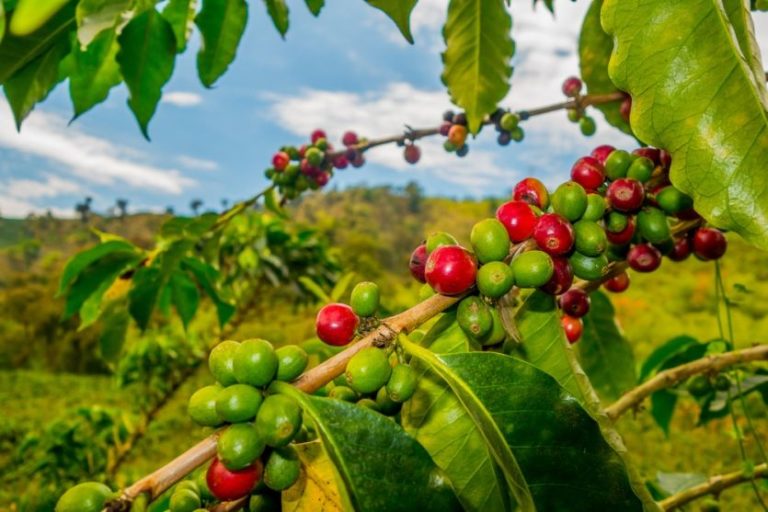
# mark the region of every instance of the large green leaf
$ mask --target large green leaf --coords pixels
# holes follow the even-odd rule
[[[80,0],[77,4],[76,14],[77,24],[77,36],[81,44],[86,46],[90,44],[102,31],[115,28],[123,21],[123,17],[130,8],[133,2],[132,0]]]
[[[550,376],[526,362],[497,353],[479,352],[437,355],[414,344],[405,342],[406,351],[447,383],[475,424],[504,474],[521,510],[567,510],[572,511],[617,510],[627,511],[642,510],[642,505],[631,489],[623,461],[603,438],[598,425],[573,397]]]
[[[36,104],[44,100],[59,81],[59,64],[62,58],[67,54],[69,47],[66,40],[62,39],[56,44],[4,82],[4,90],[15,119],[17,127],[19,130],[23,121],[31,112]]]
[[[115,301],[107,306],[102,316],[103,326],[99,340],[99,345],[101,357],[105,360],[111,362],[117,362],[125,341],[128,328],[130,321],[130,317],[126,305],[123,301]]]
[[[305,0],[307,7],[314,16],[318,16],[325,4],[325,0]]]
[[[141,268],[133,275],[133,284],[129,292],[129,312],[140,328],[144,330],[147,328],[162,288],[163,288],[165,281],[159,268],[152,266]]]
[[[392,19],[406,40],[412,44],[414,42],[410,26],[410,16],[418,0],[365,0],[368,4],[380,10]]]
[[[197,56],[197,67],[199,77],[204,86],[211,87],[227,69],[234,59],[247,22],[248,12],[248,7],[245,0],[203,0],[203,6],[195,21],[202,35],[202,45]]]
[[[478,131],[485,116],[495,111],[499,102],[504,98],[509,90],[512,71],[510,60],[514,52],[514,44],[510,36],[512,23],[512,19],[506,8],[503,0],[451,0],[448,9],[448,17],[443,30],[446,48],[443,54],[444,69],[442,78],[454,103],[466,111],[470,131],[474,133]]]
[[[613,39],[604,32],[600,23],[600,12],[604,0],[593,0],[583,22],[579,39],[580,74],[589,94],[607,94],[619,91],[610,78],[608,72],[608,66],[613,47]],[[620,102],[612,102],[595,106],[604,114],[608,123],[631,135],[631,129],[620,113]]]
[[[566,352],[568,343],[561,325],[557,308],[553,297],[542,292],[536,290],[526,300],[515,316],[515,322],[528,360],[535,366],[551,375],[570,393],[582,402],[583,398],[568,360]]]
[[[126,241],[113,240],[99,244],[90,249],[78,253],[68,260],[61,277],[58,291],[58,295],[63,294],[77,278],[82,271],[95,262],[109,254],[116,252],[138,253],[137,248],[133,245]]]
[[[461,508],[449,483],[434,464],[426,450],[390,419],[371,410],[338,400],[309,396],[288,384],[275,382],[273,390],[293,396],[301,405],[304,412],[312,421],[328,455],[333,462],[339,477],[341,492],[348,500],[354,510],[364,510],[369,512],[424,511],[447,512]]]
[[[182,53],[186,49],[189,38],[193,30],[198,0],[170,0],[162,12],[163,16],[168,20],[173,29],[176,39],[177,52]]]
[[[69,89],[74,108],[74,118],[78,117],[107,98],[111,89],[122,81],[120,70],[116,58],[119,47],[117,43],[117,36],[114,30],[107,30],[98,35],[85,49],[77,47],[73,50],[73,69],[70,75]]]
[[[187,328],[198,308],[200,297],[198,289],[194,282],[184,272],[177,270],[172,273],[170,279],[171,293],[172,301],[180,317],[185,328]]]
[[[154,9],[150,9],[131,20],[126,26],[118,38],[120,49],[117,55],[117,60],[122,74],[130,93],[128,104],[137,120],[144,136],[148,139],[148,125],[155,112],[162,95],[162,89],[173,73],[176,51],[176,42],[173,30],[169,22]]]
[[[265,0],[267,11],[275,27],[283,38],[287,32],[289,27],[289,9],[285,1],[286,0]]]
[[[696,210],[707,220],[719,227],[736,231],[752,243],[764,249],[768,248],[768,175],[764,171],[768,165],[768,103],[763,68],[754,49],[754,36],[746,7],[741,0],[672,2],[665,0],[606,0],[602,12],[603,27],[616,41],[609,68],[611,78],[618,87],[629,92],[633,99],[631,122],[634,133],[645,143],[667,149],[672,154],[671,181],[680,189],[693,197]]]
[[[222,326],[227,323],[235,311],[235,307],[223,299],[217,288],[216,283],[218,276],[218,272],[211,266],[199,260],[189,257],[182,259],[182,268],[191,272],[194,276],[198,284],[212,300],[216,308],[219,322]]]
[[[614,309],[608,297],[600,291],[591,293],[591,305],[589,313],[583,318],[584,327],[582,337],[577,346],[581,364],[600,397],[606,400],[614,400],[636,385],[635,368],[635,361],[632,348],[621,331],[616,321]]]

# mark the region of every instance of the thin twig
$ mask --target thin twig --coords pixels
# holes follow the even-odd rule
[[[753,471],[739,471],[710,477],[707,482],[698,485],[662,500],[660,503],[664,511],[670,511],[683,506],[701,497],[709,495],[717,495],[724,490],[739,484],[749,482],[753,482],[757,479],[762,478],[768,478],[768,464],[764,463],[753,468]]]

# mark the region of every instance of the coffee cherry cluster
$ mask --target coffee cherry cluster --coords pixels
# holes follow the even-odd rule
[[[456,156],[463,157],[469,153],[469,147],[466,142],[468,134],[467,119],[465,114],[460,112],[455,114],[451,109],[443,113],[443,121],[439,128],[440,134],[446,138],[443,144],[444,149],[448,152],[455,152]]]
[[[275,350],[267,340],[252,339],[241,342],[225,341],[216,346],[209,355],[209,368],[217,383],[197,390],[189,399],[188,412],[192,419],[201,426],[214,427],[230,424],[220,435],[217,444],[217,456],[209,467],[206,476],[207,487],[214,498],[223,501],[239,499],[251,493],[260,482],[273,491],[279,491],[288,487],[299,477],[299,459],[290,444],[301,430],[303,413],[294,398],[279,394],[271,394],[266,391],[273,380],[292,381],[304,371],[308,363],[308,354],[301,348],[292,344]],[[194,502],[189,492],[185,492],[184,504]],[[184,507],[176,510],[172,507],[172,512],[184,512]]]
[[[335,170],[345,169],[349,166],[360,167],[365,163],[363,152],[357,149],[358,144],[363,143],[354,132],[349,131],[343,135],[342,140],[345,150],[336,152],[333,146],[328,142],[326,134],[323,130],[317,129],[311,133],[310,143],[298,147],[292,146],[285,146],[272,156],[272,166],[265,171],[265,176],[271,180],[283,197],[287,199],[294,199],[307,190],[316,190],[325,186],[331,178]]]
[[[361,282],[354,287],[351,294],[350,305],[339,303],[327,304],[321,308],[316,317],[316,333],[319,339],[329,345],[336,346],[343,346],[349,344],[355,337],[359,330],[364,330],[375,324],[375,314],[379,307],[380,295],[379,286],[371,282]]]

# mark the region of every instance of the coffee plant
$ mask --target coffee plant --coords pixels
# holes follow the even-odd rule
[[[162,396],[178,387],[154,376],[157,361],[176,367],[182,376],[207,354],[211,382],[189,396],[189,418],[212,433],[160,469],[119,490],[94,482],[77,484],[59,498],[55,511],[202,510],[523,511],[677,510],[702,497],[705,510],[718,510],[718,494],[735,484],[750,483],[757,503],[768,511],[758,481],[768,477],[768,458],[744,398],[752,394],[768,400],[768,347],[756,336],[751,347],[735,348],[729,299],[719,265],[732,231],[762,250],[768,248],[768,94],[749,9],[766,7],[741,1],[592,0],[579,39],[580,76],[564,79],[561,103],[515,111],[498,106],[510,89],[513,21],[504,0],[450,0],[444,28],[443,80],[457,109],[436,117],[437,126],[376,139],[347,131],[337,146],[318,128],[304,145],[279,147],[264,170],[269,186],[223,213],[167,220],[151,250],[102,232],[99,244],[71,258],[60,280],[68,317],[78,316],[82,327],[101,324],[102,352],[126,383],[157,382]],[[421,283],[420,302],[393,316],[380,315],[383,297],[375,282],[356,283],[347,304],[341,302],[353,276],[338,277],[339,267],[321,236],[292,223],[286,204],[328,184],[336,172],[365,165],[365,153],[380,145],[398,144],[407,163],[418,164],[422,137],[442,137],[444,150],[466,158],[472,138],[492,126],[500,145],[524,141],[526,120],[562,109],[585,137],[596,132],[595,108],[610,125],[636,138],[639,147],[629,150],[600,144],[574,163],[565,181],[550,191],[534,176],[521,180],[491,218],[479,219],[469,233],[430,232],[403,262],[403,271]],[[5,0],[0,3],[0,79],[18,124],[60,82],[68,80],[76,118],[105,99],[113,87],[124,81],[130,94],[128,103],[144,135],[177,59],[195,29],[203,40],[196,62],[202,84],[210,88],[232,63],[248,17],[246,0],[169,0]],[[631,287],[630,272],[648,273],[693,256],[715,269],[717,335],[707,341],[679,336],[656,348],[637,370],[631,350],[616,322],[610,296]],[[647,398],[654,421],[667,432],[678,401],[695,402],[700,424],[731,415],[744,464],[732,472],[680,485],[639,475],[617,429],[617,420],[630,411],[641,414]],[[317,342],[276,347],[265,339],[232,340],[226,328],[247,312],[267,284],[301,302],[313,296],[326,303],[316,313]],[[174,359],[152,340],[124,349],[123,342],[132,320],[141,332],[167,321],[173,309],[191,334],[203,293],[216,313],[220,332]],[[391,17],[407,40],[413,42],[408,20],[417,0],[367,1]],[[264,0],[265,9],[282,36],[289,28],[289,11],[284,0]],[[130,443],[131,433],[103,411],[108,424],[117,426],[108,443]],[[752,461],[744,451],[744,437],[752,436],[763,460]],[[62,442],[30,443],[56,458]],[[91,471],[97,478],[110,466],[100,454]],[[321,13],[323,0],[305,0],[314,15]],[[739,428],[736,412],[743,411],[748,429]]]

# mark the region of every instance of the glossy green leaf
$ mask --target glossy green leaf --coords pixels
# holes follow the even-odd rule
[[[115,29],[128,17],[126,13],[131,8],[132,0],[80,0],[77,4],[76,12],[77,28],[77,35],[80,43],[85,46],[89,45],[94,39],[104,31],[110,29]]]
[[[196,313],[199,304],[200,296],[198,289],[194,282],[184,272],[176,271],[172,273],[169,281],[172,301],[180,317],[185,328],[186,329]]]
[[[159,268],[152,266],[141,268],[133,275],[133,284],[129,292],[129,312],[142,331],[146,329],[148,325],[158,300],[161,289],[165,283]]]
[[[69,86],[70,94],[74,108],[74,118],[78,117],[107,98],[111,89],[122,81],[121,71],[116,59],[119,47],[117,43],[117,36],[113,30],[104,31],[93,40],[85,49],[77,48],[73,50],[73,59],[74,65],[70,77]]]
[[[175,34],[177,50],[178,54],[184,52],[193,30],[195,17],[198,4],[198,0],[170,0],[161,13],[171,25]]]
[[[483,435],[521,510],[558,510],[581,511],[605,510],[640,511],[643,505],[632,492],[622,459],[603,439],[598,425],[570,394],[550,376],[530,364],[498,353],[478,352],[438,355],[411,343],[405,343],[405,350],[448,384]]]
[[[509,90],[512,71],[510,61],[514,52],[514,44],[511,38],[512,19],[502,0],[451,0],[448,9],[448,17],[443,31],[446,47],[443,57],[444,67],[442,78],[454,103],[466,111],[469,129],[473,134],[478,131],[485,116],[494,112]]]
[[[119,252],[138,253],[137,248],[128,242],[124,241],[110,241],[97,245],[90,249],[78,253],[69,259],[62,273],[58,291],[58,295],[63,294],[70,286],[84,269],[100,259],[114,252]]]
[[[133,18],[126,26],[118,38],[120,48],[117,57],[121,72],[130,93],[128,104],[138,122],[143,135],[149,140],[148,125],[155,112],[162,95],[162,89],[173,73],[176,51],[176,42],[172,27],[156,10],[151,9]]]
[[[103,326],[99,339],[99,346],[101,357],[108,362],[116,362],[121,354],[125,341],[130,320],[130,316],[124,303],[121,301],[110,304],[105,310],[102,316]]]
[[[213,267],[202,261],[189,257],[182,258],[182,268],[191,272],[194,276],[198,284],[213,302],[216,308],[219,324],[222,326],[227,323],[235,312],[236,307],[224,300],[218,291],[216,283],[218,278],[218,272]]]
[[[62,40],[23,68],[12,77],[5,81],[4,90],[16,122],[17,129],[21,129],[22,122],[31,112],[37,103],[44,100],[59,81],[59,63],[69,50],[66,40]]]
[[[765,75],[757,53],[753,52],[754,36],[747,8],[741,0],[674,2],[663,0],[606,0],[602,12],[603,27],[614,39],[616,44],[609,68],[610,76],[618,87],[629,92],[633,99],[631,125],[638,138],[648,144],[667,149],[672,155],[671,180],[676,187],[693,197],[696,211],[715,226],[736,231],[759,248],[768,249],[768,175],[764,171],[768,164],[768,94],[765,87]]]
[[[6,32],[7,22],[6,14],[4,5],[2,1],[0,1],[0,44],[1,44]]]
[[[363,510],[371,512],[421,511],[447,512],[461,508],[449,483],[435,465],[426,451],[397,424],[386,417],[366,408],[342,401],[310,396],[285,383],[274,382],[273,390],[292,396],[300,403],[305,415],[312,420],[327,454],[333,462],[339,477],[341,492],[348,500],[354,510]]]
[[[580,75],[585,85],[588,94],[607,94],[619,91],[610,78],[608,71],[608,67],[613,47],[613,39],[603,31],[600,21],[600,12],[604,0],[593,0],[591,5],[585,16],[581,29],[579,40]],[[631,135],[631,129],[620,113],[621,102],[612,102],[594,106],[603,113],[608,123]]]
[[[665,361],[674,355],[692,345],[699,344],[698,340],[690,336],[682,335],[669,340],[654,350],[643,363],[640,370],[640,374],[638,378],[638,382],[643,382]]]
[[[75,23],[74,4],[69,4],[41,28],[29,36],[21,37],[15,36],[9,33],[4,37],[0,46],[0,84],[4,84],[9,78],[21,70],[28,64],[47,52],[55,45],[68,40],[68,33]]]
[[[396,25],[405,39],[412,44],[414,42],[410,26],[410,16],[418,0],[365,0],[368,4],[384,12]]]
[[[615,312],[609,298],[603,292],[597,291],[590,294],[591,302],[590,311],[583,319],[583,334],[577,346],[580,361],[592,384],[602,399],[613,401],[636,385],[634,354],[630,345],[619,328],[615,318]]]
[[[472,345],[477,344],[472,342],[458,324],[455,311],[451,311],[442,314],[438,321],[434,323],[424,336],[419,342],[420,345],[436,353],[450,353],[467,351]]]
[[[15,8],[11,17],[8,29],[10,33],[19,36],[26,36],[31,34],[38,30],[42,27],[62,9],[71,0],[19,0]]]
[[[195,20],[202,36],[202,45],[197,57],[197,66],[199,78],[204,86],[211,87],[226,70],[233,61],[247,22],[248,14],[248,8],[245,0],[203,0],[202,9]]]
[[[307,7],[314,16],[318,16],[325,4],[325,0],[304,0]]]
[[[553,297],[539,291],[534,291],[525,301],[515,315],[515,322],[528,360],[533,365],[551,375],[570,393],[583,402],[583,398],[568,360],[566,352],[567,346],[567,341],[559,319],[559,313]]]
[[[267,11],[275,27],[283,38],[287,32],[289,27],[289,10],[285,0],[265,0]]]

